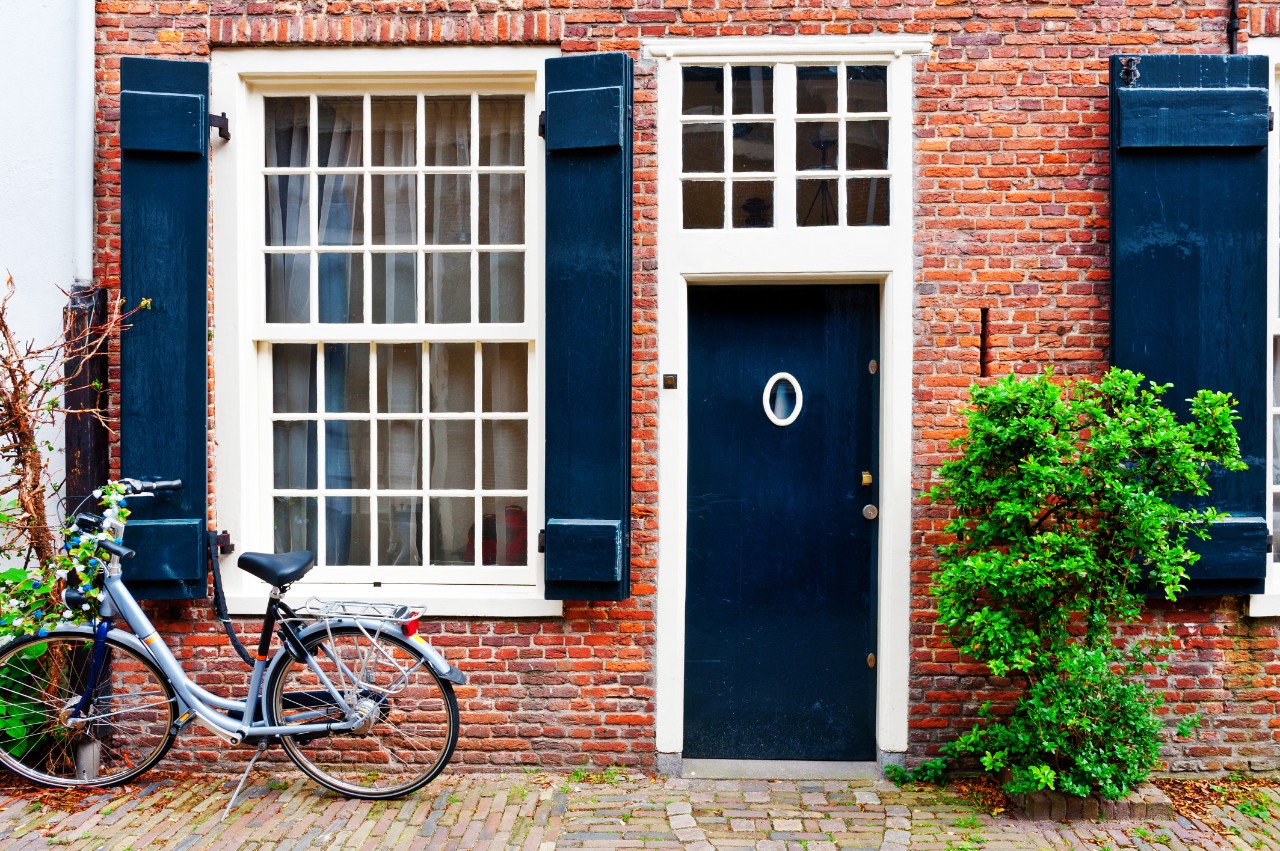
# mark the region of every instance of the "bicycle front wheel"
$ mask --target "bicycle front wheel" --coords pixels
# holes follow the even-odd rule
[[[366,720],[354,730],[283,736],[281,742],[287,754],[303,772],[319,783],[342,794],[363,799],[391,799],[423,787],[441,772],[453,753],[458,737],[458,708],[451,684],[437,675],[419,649],[397,633],[366,631],[352,625],[314,632],[302,641],[311,659],[301,662],[286,655],[274,668],[266,692],[273,724],[335,723],[347,719],[324,683],[326,679],[350,707],[366,714]],[[309,663],[323,674],[323,681]]]
[[[56,632],[47,636],[16,639],[0,650],[0,762],[20,776],[38,784],[56,787],[104,786],[116,785],[143,773],[161,759],[172,743],[176,705],[172,686],[151,661],[115,638],[106,638],[104,663],[96,682],[90,684],[94,643],[93,635]],[[87,690],[90,696],[82,712],[77,711]]]

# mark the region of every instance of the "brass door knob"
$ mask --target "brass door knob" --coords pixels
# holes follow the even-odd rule
[[[869,668],[875,668],[876,664],[876,657],[874,653],[869,653],[867,657],[867,664]]]
[[[872,504],[867,504],[862,510],[862,515],[869,520],[874,520],[878,515],[878,508]]]

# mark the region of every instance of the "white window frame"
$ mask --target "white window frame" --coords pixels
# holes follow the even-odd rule
[[[212,344],[215,381],[214,509],[219,528],[231,532],[238,551],[272,552],[274,542],[268,480],[270,473],[270,355],[258,342],[265,335],[282,343],[296,335],[293,328],[262,323],[262,97],[267,94],[393,93],[521,88],[530,94],[530,105],[543,101],[543,66],[559,50],[539,47],[405,47],[389,48],[241,48],[214,51],[211,60],[213,111],[226,111],[231,123],[232,141],[211,143],[214,268],[213,281],[215,331]],[[470,584],[455,574],[439,582],[405,582],[406,568],[351,568],[353,581],[302,580],[293,591],[296,599],[314,596],[424,603],[429,616],[560,616],[562,602],[543,600],[543,564],[531,546],[528,569],[498,568],[506,584]],[[542,141],[537,137],[537,108],[526,108],[525,224],[526,322],[520,325],[520,342],[534,339],[530,357],[528,527],[531,542],[543,522],[543,346],[544,178]],[[235,556],[223,559],[229,608],[235,613],[258,614],[263,610],[269,588],[233,566]],[[370,324],[355,328],[333,327],[323,342],[406,342],[404,326]],[[451,335],[432,329],[431,341],[444,341]],[[298,330],[308,343],[314,330]]]
[[[655,61],[658,93],[658,356],[660,373],[688,374],[688,289],[689,285],[772,283],[863,283],[880,289],[880,429],[876,699],[877,743],[880,752],[904,752],[908,744],[910,641],[911,442],[914,274],[913,225],[913,65],[916,57],[932,50],[928,36],[865,36],[747,37],[645,40],[644,56]],[[888,104],[890,116],[890,225],[799,227],[794,224],[794,191],[775,188],[775,228],[682,229],[680,144],[682,67],[686,65],[745,64],[830,64],[855,61],[888,65]],[[675,389],[660,391],[658,478],[662,530],[659,538],[656,613],[656,743],[659,754],[679,754],[683,748],[687,501],[688,381],[679,381]],[[778,148],[775,157],[794,156],[794,143]],[[775,130],[775,141],[788,134]]]
[[[1268,325],[1267,350],[1267,382],[1268,416],[1266,454],[1268,491],[1266,513],[1273,537],[1280,534],[1274,520],[1280,488],[1275,485],[1274,453],[1275,423],[1280,414],[1280,399],[1275,395],[1276,346],[1280,339],[1280,263],[1277,257],[1280,247],[1280,188],[1276,185],[1280,179],[1280,139],[1276,132],[1268,133],[1267,206],[1267,238],[1266,245]],[[1249,596],[1248,614],[1253,617],[1280,617],[1280,562],[1275,561],[1275,553],[1269,553],[1264,593]],[[1249,54],[1266,56],[1269,64],[1269,106],[1274,115],[1280,108],[1280,37],[1251,38],[1248,43]]]

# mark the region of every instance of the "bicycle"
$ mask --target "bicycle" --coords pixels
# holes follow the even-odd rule
[[[190,723],[198,723],[232,746],[254,739],[259,745],[228,805],[228,811],[257,759],[276,741],[305,775],[340,794],[363,799],[393,799],[425,786],[445,768],[458,741],[458,710],[453,688],[467,680],[417,633],[421,607],[353,601],[311,601],[298,612],[283,601],[283,594],[315,565],[311,552],[241,554],[237,565],[272,587],[245,695],[239,699],[216,695],[191,680],[123,582],[121,564],[135,554],[121,543],[125,522],[108,509],[103,516],[76,513],[74,523],[79,534],[95,536],[109,559],[89,586],[69,587],[62,594],[68,609],[97,610],[93,625],[59,626],[46,635],[17,638],[0,649],[0,763],[30,782],[55,787],[120,785],[153,767]],[[181,481],[144,482],[122,479],[124,495],[152,495],[181,488]],[[279,633],[281,649],[269,656],[273,633]],[[114,628],[119,616],[131,631]],[[84,591],[98,587],[98,599]]]

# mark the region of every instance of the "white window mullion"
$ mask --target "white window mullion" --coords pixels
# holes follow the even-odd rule
[[[796,142],[797,128],[797,76],[795,64],[779,63],[774,66],[773,118],[775,155],[774,170],[774,200],[775,204],[774,227],[783,230],[795,230],[797,226],[796,198],[797,194]]]
[[[327,465],[325,455],[326,451],[325,416],[327,405],[325,394],[327,364],[326,364],[324,344],[316,344],[316,414],[317,446],[316,469],[316,537],[316,563],[319,568],[327,565],[327,534],[325,489]]]
[[[308,265],[309,277],[308,285],[309,289],[308,299],[309,321],[313,324],[318,323],[319,267],[319,258],[315,251],[319,243],[319,215],[320,203],[318,177],[316,171],[319,153],[318,144],[318,98],[312,94],[309,98],[308,146],[309,154],[307,161],[309,237],[307,243],[310,249],[310,261]]]

